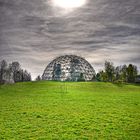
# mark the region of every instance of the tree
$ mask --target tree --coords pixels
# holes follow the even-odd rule
[[[3,59],[0,63],[0,83],[9,83],[20,82],[27,81],[31,81],[31,74],[26,71],[28,70],[23,70],[21,67],[20,63],[18,62],[12,62],[12,63],[8,65],[6,61],[4,60]]]
[[[22,81],[22,73],[23,73],[21,69],[21,67],[19,63],[20,62],[12,62],[12,64],[10,64],[10,66],[14,76],[14,80],[15,82],[19,82]]]
[[[129,64],[127,68],[127,80],[130,84],[131,83],[135,82],[135,77],[137,76],[138,72],[137,67],[135,65]]]
[[[98,77],[100,81],[107,82],[108,80],[107,79],[107,75],[103,70],[98,73]]]
[[[135,83],[140,83],[140,75],[137,75],[135,79]]]
[[[14,76],[12,77],[14,77],[14,81],[17,82],[22,82],[31,81],[31,74],[26,71],[28,70],[23,70],[21,67],[20,63],[18,62],[11,62],[13,63],[9,65],[11,66],[9,66],[12,71]]]
[[[13,77],[13,73],[11,69],[10,65],[8,65],[8,63],[4,60],[3,59],[0,63],[0,83],[4,84],[7,83],[14,83]]]
[[[106,61],[105,62],[105,72],[107,76],[107,81],[112,82],[113,82],[114,79],[115,69],[112,62]]]
[[[123,65],[121,69],[121,77],[120,77],[123,82],[127,82],[127,66],[125,65]]]
[[[96,75],[96,79],[97,81],[101,81],[101,77],[100,73],[97,73]]]
[[[22,80],[23,82],[30,81],[31,81],[31,74],[26,71],[28,70],[22,70]]]
[[[6,69],[8,65],[6,60],[2,60],[0,63],[1,70],[2,69]]]
[[[36,81],[41,81],[42,79],[40,75],[38,75],[35,80]]]
[[[21,69],[20,63],[18,62],[12,62],[11,66],[12,68],[12,70],[13,72],[18,71]]]
[[[4,82],[3,79],[4,81],[3,77],[8,65],[6,61],[7,60],[2,60],[0,63],[0,83],[2,83]]]
[[[115,69],[115,81],[119,81],[121,78],[121,66],[117,66]]]

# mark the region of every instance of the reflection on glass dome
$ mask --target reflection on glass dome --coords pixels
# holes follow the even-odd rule
[[[78,56],[72,55],[64,55],[66,56],[61,56],[53,60],[46,68],[42,76],[42,79],[44,80],[48,80],[65,81],[90,81],[95,79],[95,72],[93,68],[85,59]]]

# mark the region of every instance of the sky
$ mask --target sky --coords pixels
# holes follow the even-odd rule
[[[140,0],[87,0],[86,4],[80,7],[72,9],[64,9],[52,4],[52,0],[0,0],[0,60],[5,59],[9,62],[15,61],[19,61],[22,67],[27,69],[32,75],[33,79],[38,75],[42,75],[45,68],[53,59],[61,55],[72,54],[80,56],[86,59],[90,63],[91,63],[96,72],[103,68],[105,60],[111,61],[116,65],[128,64],[131,63],[137,65],[140,71]]]

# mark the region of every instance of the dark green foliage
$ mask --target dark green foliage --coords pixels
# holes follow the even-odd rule
[[[127,82],[127,66],[125,65],[123,65],[120,71],[120,76],[121,78],[120,79],[125,82]]]
[[[140,75],[137,75],[135,79],[136,84],[137,83],[140,83]]]
[[[115,67],[114,67],[112,62],[106,61],[105,62],[105,71],[107,78],[108,83],[109,82],[113,82],[115,71]]]
[[[135,78],[137,75],[138,74],[137,67],[131,64],[129,64],[129,66],[127,68],[127,78],[128,76],[127,80],[129,83],[133,83],[135,80]]]
[[[107,79],[107,75],[104,71],[100,71],[96,77],[97,77],[97,82],[98,80],[104,82],[105,82],[109,81]]]
[[[129,64],[128,66],[126,65],[114,67],[112,62],[110,62],[106,61],[105,64],[105,68],[104,72],[103,70],[99,72],[96,76],[97,81],[112,82],[116,82],[120,83],[121,81],[121,83],[126,82],[131,83],[135,83],[137,76],[138,73],[137,66],[133,65],[134,64]]]
[[[96,75],[96,79],[97,81],[101,81],[101,77],[100,73],[97,73]]]

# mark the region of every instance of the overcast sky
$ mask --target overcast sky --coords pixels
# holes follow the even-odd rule
[[[89,0],[85,6],[69,11],[56,7],[51,4],[51,0],[0,0],[0,60],[5,59],[9,62],[14,61],[19,61],[24,69],[25,68],[32,73],[33,78],[40,74],[42,75],[43,72],[48,63],[56,57],[61,55],[70,54],[75,54],[83,57],[90,62],[96,71],[96,72],[102,68],[105,60],[109,60],[113,62],[117,65],[132,63],[137,65],[140,70],[140,0]]]

